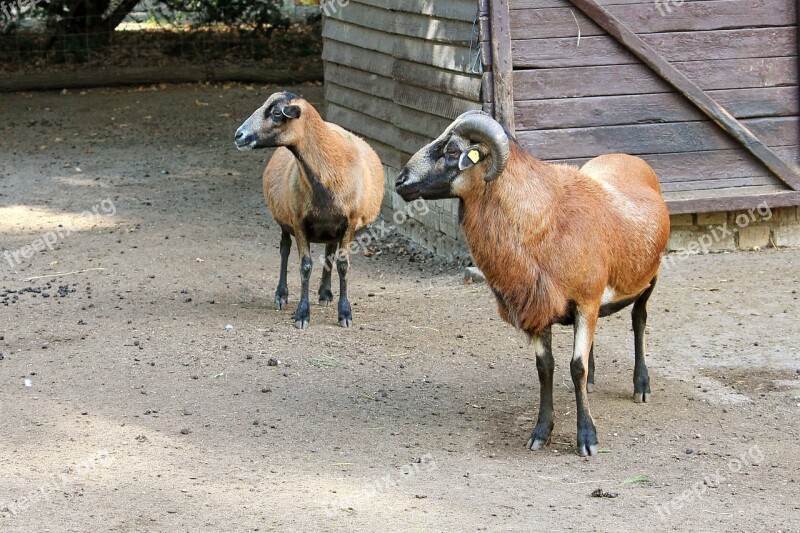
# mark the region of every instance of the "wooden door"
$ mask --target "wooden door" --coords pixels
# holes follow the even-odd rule
[[[501,0],[491,0],[483,40],[491,40],[492,101],[499,118],[515,128],[520,142],[539,158],[581,163],[601,153],[624,152],[640,155],[656,168],[673,213],[730,210],[751,207],[767,200],[770,206],[800,205],[798,83],[797,1],[791,0]],[[503,74],[511,76],[512,83],[497,84]]]

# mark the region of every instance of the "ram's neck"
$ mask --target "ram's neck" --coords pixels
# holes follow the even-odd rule
[[[563,219],[562,208],[564,193],[559,169],[529,157],[520,150],[512,148],[511,161],[504,172],[497,180],[482,187],[483,193],[464,196],[462,226],[476,265],[483,271],[490,286],[500,302],[501,316],[511,324],[529,333],[539,333],[563,312],[566,301],[555,283],[552,268],[552,247]]]
[[[301,169],[309,185],[315,190],[322,188],[330,191],[336,188],[346,171],[345,166],[349,164],[348,157],[350,149],[342,144],[346,139],[339,133],[331,129],[329,125],[315,112],[306,112],[304,123],[304,132],[300,140],[295,145],[288,147],[295,156],[300,164]]]
[[[511,159],[503,174],[494,181],[474,189],[464,196],[463,228],[468,238],[472,235],[477,237],[473,240],[490,241],[497,243],[518,243],[517,249],[528,248],[544,238],[553,228],[563,185],[559,181],[557,168],[531,157],[513,143]]]

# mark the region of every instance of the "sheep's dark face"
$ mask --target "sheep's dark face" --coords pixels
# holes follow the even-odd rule
[[[270,148],[281,146],[290,146],[296,143],[298,135],[296,124],[297,120],[302,116],[302,101],[294,94],[287,92],[274,94],[237,129],[234,140],[237,148],[242,151],[255,149]]]
[[[483,188],[485,184],[498,178],[504,171],[510,159],[510,141],[508,132],[487,113],[478,110],[465,112],[452,123],[439,138],[416,153],[401,172],[396,182],[396,191],[407,201],[421,198],[426,199],[463,198]]]
[[[483,161],[488,154],[488,149],[483,144],[475,144],[467,138],[449,129],[438,139],[425,147],[413,156],[396,180],[396,189],[406,202],[420,198],[431,200],[459,197],[464,182],[472,178],[471,169]]]

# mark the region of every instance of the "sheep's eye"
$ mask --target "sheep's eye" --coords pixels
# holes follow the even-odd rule
[[[458,150],[452,149],[450,149],[445,152],[445,157],[448,161],[453,162],[451,161],[456,161],[460,158],[461,152]]]
[[[274,118],[278,118],[283,116],[283,114],[282,109],[277,106],[275,106],[272,111],[272,113],[271,113]]]

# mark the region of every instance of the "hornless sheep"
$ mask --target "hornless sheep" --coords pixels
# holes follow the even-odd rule
[[[309,281],[313,265],[309,243],[325,243],[326,250],[319,296],[320,303],[327,306],[333,299],[331,288],[331,272],[335,258],[340,281],[338,320],[341,327],[351,327],[352,313],[347,294],[347,275],[349,267],[351,243],[357,231],[374,221],[379,213],[384,191],[383,169],[379,158],[366,142],[338,126],[324,121],[308,101],[288,92],[280,92],[273,95],[240,126],[235,135],[235,144],[241,150],[278,147],[263,173],[263,190],[267,206],[282,229],[280,278],[275,296],[276,308],[281,309],[288,303],[287,270],[292,234],[296,241],[301,263],[301,296],[295,315],[295,327],[306,329],[310,323]]]
[[[439,138],[418,152],[398,177],[396,187],[404,200],[461,198],[461,223],[474,259],[495,294],[502,319],[528,334],[535,349],[541,390],[538,420],[526,447],[536,450],[549,443],[553,426],[553,382],[554,362],[551,350],[551,325],[574,325],[574,349],[571,368],[577,403],[577,449],[582,456],[597,454],[596,427],[589,411],[587,381],[597,319],[633,305],[632,315],[635,340],[634,401],[646,402],[651,391],[645,359],[646,305],[654,286],[670,230],[668,212],[662,197],[658,180],[650,166],[639,158],[622,154],[602,155],[580,167],[547,164],[527,154],[495,120],[483,112],[468,112],[457,119]]]

